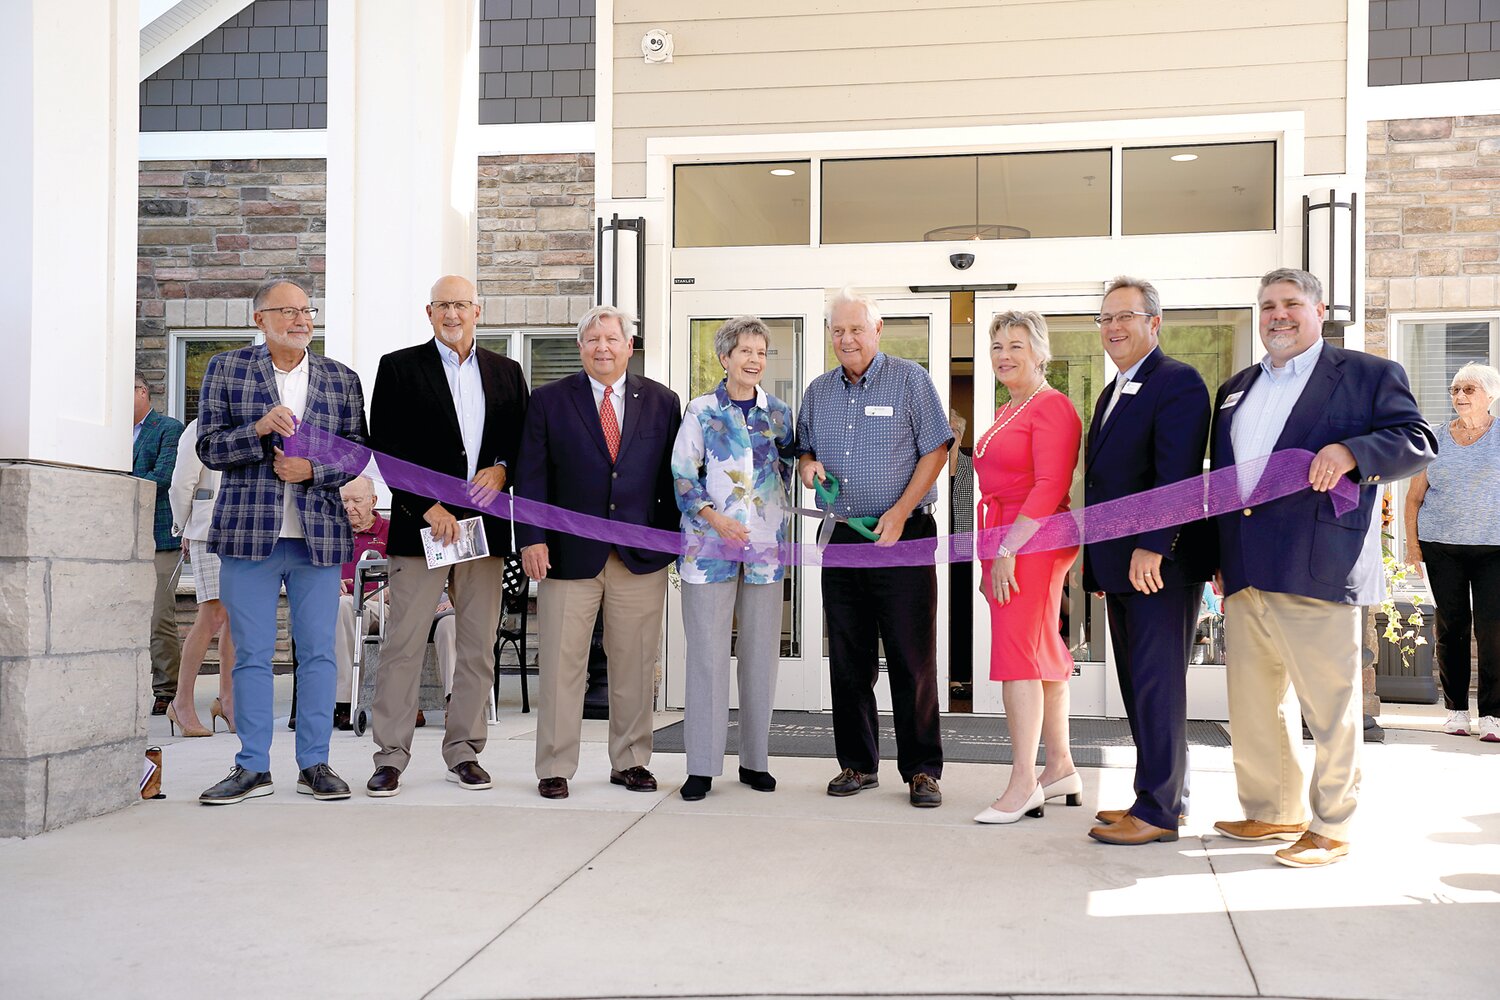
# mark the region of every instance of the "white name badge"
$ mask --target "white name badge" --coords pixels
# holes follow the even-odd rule
[[[1140,390],[1142,383],[1128,382],[1121,389],[1122,395],[1132,395],[1137,394]]]
[[[893,415],[893,406],[883,406],[867,405],[864,412],[866,416],[888,417]]]
[[[1244,394],[1244,391],[1238,391],[1228,395],[1225,399],[1220,408],[1221,410],[1228,409],[1236,405]]]

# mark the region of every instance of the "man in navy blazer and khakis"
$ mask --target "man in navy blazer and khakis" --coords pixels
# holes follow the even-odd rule
[[[1281,268],[1262,277],[1259,297],[1260,333],[1268,354],[1259,364],[1239,372],[1219,388],[1210,455],[1214,469],[1250,462],[1289,448],[1315,452],[1308,475],[1311,490],[1252,505],[1258,475],[1241,475],[1238,486],[1246,507],[1217,519],[1226,610],[1227,682],[1237,790],[1246,819],[1215,823],[1218,832],[1241,841],[1296,840],[1275,857],[1290,867],[1324,866],[1345,857],[1360,784],[1358,757],[1362,739],[1360,606],[1378,604],[1385,592],[1376,504],[1381,485],[1419,473],[1436,456],[1436,440],[1416,404],[1403,368],[1390,361],[1323,342],[1324,305],[1319,279],[1303,271]],[[1299,711],[1316,744],[1313,772],[1306,806],[1302,791]],[[1361,485],[1357,507],[1339,516],[1328,493],[1346,475]]]
[[[150,646],[154,695],[152,715],[165,714],[177,688],[181,656],[181,643],[176,616],[175,578],[180,559],[181,542],[172,532],[172,517],[169,495],[183,424],[177,420],[159,413],[151,406],[148,383],[143,373],[137,371],[135,377],[132,475],[152,481],[157,487],[153,526],[156,580],[151,626]]]
[[[221,559],[220,594],[229,616],[236,654],[233,676],[236,729],[242,745],[230,774],[199,797],[204,805],[226,804],[273,793],[269,759],[273,721],[273,659],[278,598],[284,584],[287,593],[292,637],[298,647],[296,753],[299,775],[297,791],[322,799],[349,798],[349,787],[327,765],[337,674],[334,651],[342,563],[352,559],[352,534],[338,489],[354,476],[342,468],[284,454],[283,443],[305,425],[363,444],[367,435],[364,402],[359,376],[343,365],[308,350],[316,314],[304,289],[290,280],[272,280],[262,285],[253,298],[254,320],[266,342],[216,355],[209,362],[201,388],[197,452],[205,466],[222,472],[207,544]]]
[[[577,767],[589,648],[597,614],[602,605],[608,676],[610,781],[633,791],[655,791],[657,784],[650,771],[655,666],[660,646],[669,553],[625,547],[517,522],[516,533],[526,574],[538,581],[539,653],[536,770],[543,798],[564,798]],[[680,525],[669,458],[682,415],[678,396],[665,386],[627,371],[633,348],[630,316],[611,306],[597,306],[581,319],[577,332],[583,371],[535,389],[525,419],[515,487],[517,496],[624,523],[674,530]]]
[[[1204,580],[1210,578],[1214,561],[1213,525],[1201,520],[1085,546],[1084,589],[1104,592],[1117,672],[1137,754],[1133,803],[1125,810],[1103,810],[1089,836],[1106,844],[1129,845],[1178,840],[1179,817],[1185,812],[1187,774],[1186,721],[1186,678]],[[1209,395],[1203,379],[1192,366],[1167,356],[1159,345],[1161,306],[1157,290],[1148,282],[1121,276],[1109,285],[1098,318],[1102,343],[1120,373],[1099,397],[1087,439],[1084,477],[1086,502],[1090,507],[1202,475],[1210,422]]]

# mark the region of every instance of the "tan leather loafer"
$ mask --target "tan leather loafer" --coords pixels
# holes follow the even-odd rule
[[[1236,821],[1219,821],[1214,824],[1214,829],[1225,836],[1242,841],[1262,841],[1279,840],[1288,842],[1297,840],[1307,829],[1308,824],[1273,824],[1251,819]]]
[[[1129,809],[1109,809],[1107,810],[1099,810],[1096,814],[1096,819],[1098,823],[1105,826],[1117,823],[1129,814]],[[1180,815],[1178,821],[1179,828],[1185,824],[1185,816]]]
[[[1178,831],[1160,828],[1150,824],[1132,815],[1127,814],[1117,822],[1104,826],[1095,827],[1088,832],[1090,837],[1103,843],[1115,845],[1132,846],[1155,842],[1176,842],[1179,838]]]
[[[1348,842],[1341,842],[1307,831],[1290,847],[1275,852],[1276,859],[1284,865],[1301,868],[1326,866],[1344,858],[1349,852]]]

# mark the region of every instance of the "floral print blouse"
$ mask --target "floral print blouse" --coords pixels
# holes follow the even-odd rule
[[[684,583],[722,583],[737,577],[742,562],[712,555],[722,542],[699,513],[706,505],[748,526],[750,539],[743,560],[745,582],[753,584],[779,583],[784,573],[779,549],[785,538],[791,509],[790,490],[795,460],[795,423],[790,406],[757,386],[755,402],[747,415],[729,396],[723,380],[714,391],[690,401],[674,445],[671,462],[686,551],[678,560],[677,568]]]

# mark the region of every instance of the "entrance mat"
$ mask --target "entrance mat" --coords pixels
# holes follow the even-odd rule
[[[944,760],[953,762],[1012,763],[1012,750],[1006,720],[1002,717],[949,715],[940,718]],[[1071,745],[1075,763],[1085,766],[1130,767],[1135,764],[1135,750],[1126,719],[1074,718],[1071,722]],[[769,751],[771,756],[835,758],[832,715],[812,712],[780,711],[774,713],[770,730]],[[1230,747],[1229,735],[1218,722],[1190,721],[1186,725],[1188,746],[1223,748]],[[655,731],[653,749],[659,753],[685,753],[683,723],[677,722]],[[897,753],[891,715],[879,716],[879,739],[882,759],[894,761]],[[739,742],[737,712],[731,711],[725,752],[737,755]]]

